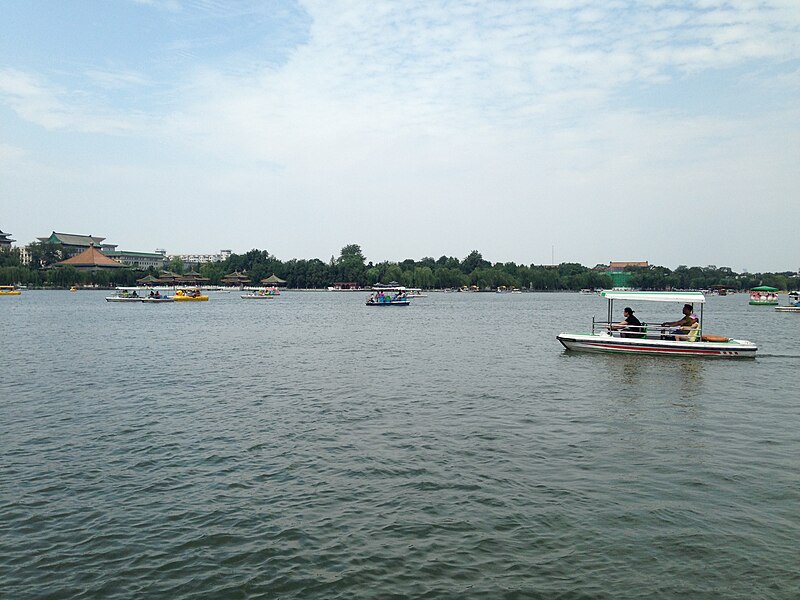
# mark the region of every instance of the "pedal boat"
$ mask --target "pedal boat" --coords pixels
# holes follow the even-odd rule
[[[558,341],[569,351],[669,356],[688,356],[722,358],[755,358],[758,347],[750,341],[729,338],[717,335],[704,335],[702,331],[704,295],[699,292],[648,292],[603,290],[599,295],[608,300],[608,321],[596,321],[593,317],[591,333],[583,334],[562,333],[557,336]],[[642,323],[640,332],[622,331],[612,329],[613,306],[616,299],[631,302],[669,302],[683,304],[700,305],[700,325],[683,335],[675,336],[670,331],[675,328]]]
[[[3,285],[5,286],[0,286],[0,296],[14,296],[21,295],[21,291],[16,288],[16,287],[12,285],[7,286]]]
[[[778,294],[777,296],[778,289],[770,286],[759,286],[751,289],[749,304],[752,305],[771,306],[775,306],[779,304]]]
[[[175,302],[187,302],[208,301],[210,296],[200,294],[199,290],[192,290],[178,289],[175,293],[173,297]]]

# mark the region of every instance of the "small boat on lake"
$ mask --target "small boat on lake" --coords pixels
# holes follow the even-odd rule
[[[751,289],[749,304],[752,305],[778,305],[779,302],[777,293],[779,289],[769,286],[759,286]]]
[[[671,356],[687,356],[729,358],[754,358],[758,347],[750,341],[727,338],[723,336],[702,334],[702,308],[706,298],[701,292],[649,292],[605,290],[598,294],[608,300],[608,321],[596,321],[593,317],[591,333],[562,333],[557,336],[558,341],[568,350],[572,351]],[[667,302],[700,305],[701,315],[692,326],[677,332],[670,326],[642,323],[638,326],[630,326],[622,329],[612,320],[614,300],[634,302]]]
[[[279,289],[275,288],[266,288],[262,289],[257,289],[248,294],[243,294],[239,296],[243,299],[273,299],[280,295]]]
[[[800,295],[797,291],[793,291],[789,293],[789,306],[776,306],[774,311],[783,312],[800,312]]]
[[[200,289],[178,289],[173,296],[175,302],[187,302],[208,301],[210,296],[201,294]]]
[[[137,290],[134,288],[117,288],[115,294],[105,298],[107,302],[125,302],[134,303],[141,302],[143,296],[139,296]]]
[[[2,285],[0,288],[0,296],[16,296],[21,295],[21,291],[12,285]]]
[[[395,286],[377,285],[373,288],[373,292],[368,298],[366,302],[366,306],[406,306],[410,305],[411,301],[409,297],[407,288],[400,286]]]
[[[141,299],[142,303],[152,304],[161,303],[170,303],[175,302],[174,297],[163,295],[165,296],[148,296]]]

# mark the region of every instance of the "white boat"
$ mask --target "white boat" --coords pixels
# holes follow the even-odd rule
[[[175,299],[172,297],[164,295],[159,297],[151,296],[145,297],[141,299],[141,302],[150,304],[161,303],[170,303],[175,302]]]
[[[754,358],[758,347],[753,342],[714,335],[704,335],[702,329],[702,308],[706,298],[701,292],[647,292],[606,290],[600,292],[600,296],[608,299],[608,321],[592,321],[591,333],[580,334],[562,333],[557,336],[558,341],[568,350],[572,351],[671,356],[688,356],[730,358]],[[637,332],[617,330],[613,328],[613,305],[615,300],[622,300],[630,302],[667,302],[700,305],[701,315],[696,327],[682,335],[676,335],[671,331],[672,327],[643,323]]]
[[[779,312],[800,312],[800,294],[796,291],[792,291],[788,293],[790,305],[786,306],[776,306],[775,310]]]
[[[373,292],[368,298],[366,302],[366,306],[380,306],[384,307],[393,306],[410,306],[411,300],[408,295],[408,290],[403,286],[378,284],[372,288]]]
[[[115,294],[111,296],[105,297],[107,302],[128,302],[132,303],[141,302],[143,297],[139,295],[135,288],[117,288]]]
[[[276,288],[267,288],[265,289],[255,289],[252,293],[239,295],[243,299],[273,299],[281,294]]]

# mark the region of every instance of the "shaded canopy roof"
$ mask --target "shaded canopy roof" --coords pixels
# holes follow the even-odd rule
[[[58,262],[53,266],[72,266],[78,268],[126,268],[126,265],[119,262],[106,256],[93,245],[76,255],[66,260]]]
[[[274,273],[269,277],[261,280],[261,283],[269,284],[273,284],[286,283],[286,281],[277,277]]]
[[[144,277],[136,280],[138,284],[139,283],[155,283],[160,281],[159,279],[151,275],[148,275]]]
[[[668,302],[701,303],[705,303],[705,296],[700,292],[666,292],[640,291],[604,290],[600,292],[600,296],[610,300],[645,301]]]
[[[774,287],[768,286],[759,286],[757,287],[751,288],[751,291],[759,291],[776,292],[779,290],[778,289]]]

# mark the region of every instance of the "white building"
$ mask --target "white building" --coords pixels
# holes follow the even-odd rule
[[[230,249],[222,249],[218,254],[191,254],[169,255],[169,260],[180,258],[184,263],[193,264],[223,262],[231,256],[232,252]]]

